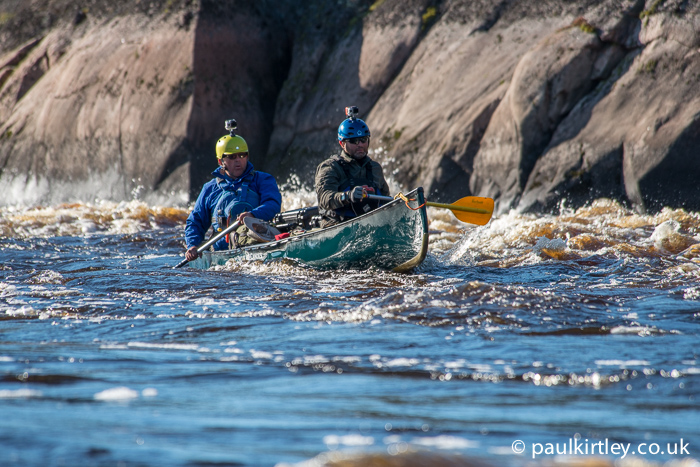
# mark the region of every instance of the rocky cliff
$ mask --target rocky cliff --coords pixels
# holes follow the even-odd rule
[[[308,186],[317,163],[338,147],[334,135],[346,105],[357,105],[372,131],[375,155],[404,187],[423,185],[435,201],[450,201],[471,194],[494,197],[501,211],[513,208],[532,211],[557,209],[563,201],[576,207],[598,197],[610,197],[646,210],[669,206],[700,210],[700,47],[700,5],[687,0],[450,0],[306,1],[127,0],[115,6],[105,0],[85,0],[82,4],[66,0],[0,0],[0,182],[6,202],[138,197],[181,201],[196,194],[215,165],[213,148],[227,118],[236,118],[251,148],[253,164],[285,181],[292,173]]]

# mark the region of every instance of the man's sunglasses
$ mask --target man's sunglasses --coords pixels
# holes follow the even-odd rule
[[[229,154],[225,154],[224,153],[223,158],[226,158],[234,160],[237,158],[241,158],[242,159],[248,157],[248,153],[246,152],[241,152],[243,153]]]
[[[355,145],[362,143],[366,143],[370,140],[368,136],[364,136],[362,137],[358,137],[345,139],[345,141]]]

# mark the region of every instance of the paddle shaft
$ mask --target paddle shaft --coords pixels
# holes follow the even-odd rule
[[[236,229],[241,225],[241,221],[236,221],[221,232],[209,240],[204,244],[197,249],[198,256],[200,254],[212,245],[225,236]],[[179,263],[175,268],[179,268],[183,266],[189,262],[189,260],[185,259]]]
[[[426,201],[426,205],[434,207],[443,208],[447,209],[480,214],[487,214],[490,212],[488,210],[476,208],[439,203],[432,202]],[[374,195],[367,195],[368,199],[373,199],[385,201],[392,201],[395,199],[393,197]]]

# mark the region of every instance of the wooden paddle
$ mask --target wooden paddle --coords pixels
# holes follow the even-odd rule
[[[213,237],[204,244],[197,249],[198,255],[229,233],[237,229],[241,225],[241,221],[236,221],[224,230]],[[189,262],[186,258],[173,268],[179,268],[183,266]]]
[[[434,207],[448,209],[452,211],[456,218],[463,222],[478,225],[484,225],[488,223],[492,216],[494,207],[494,202],[492,198],[476,197],[471,196],[462,198],[451,204],[445,204],[426,201],[426,205]],[[367,198],[385,201],[393,201],[394,198],[386,196],[373,195],[369,194]]]

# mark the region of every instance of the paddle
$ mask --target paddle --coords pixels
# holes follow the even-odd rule
[[[241,225],[241,221],[236,221],[221,232],[209,240],[204,244],[197,249],[198,255],[229,233],[235,230]],[[189,260],[185,259],[173,268],[179,268],[183,266],[189,262]]]
[[[492,198],[476,197],[464,197],[451,204],[438,203],[426,201],[426,205],[434,207],[448,209],[452,211],[456,218],[463,222],[479,225],[484,225],[488,223],[492,216],[494,207],[494,202]],[[367,198],[386,201],[392,201],[395,199],[387,196],[373,195],[369,194]]]

